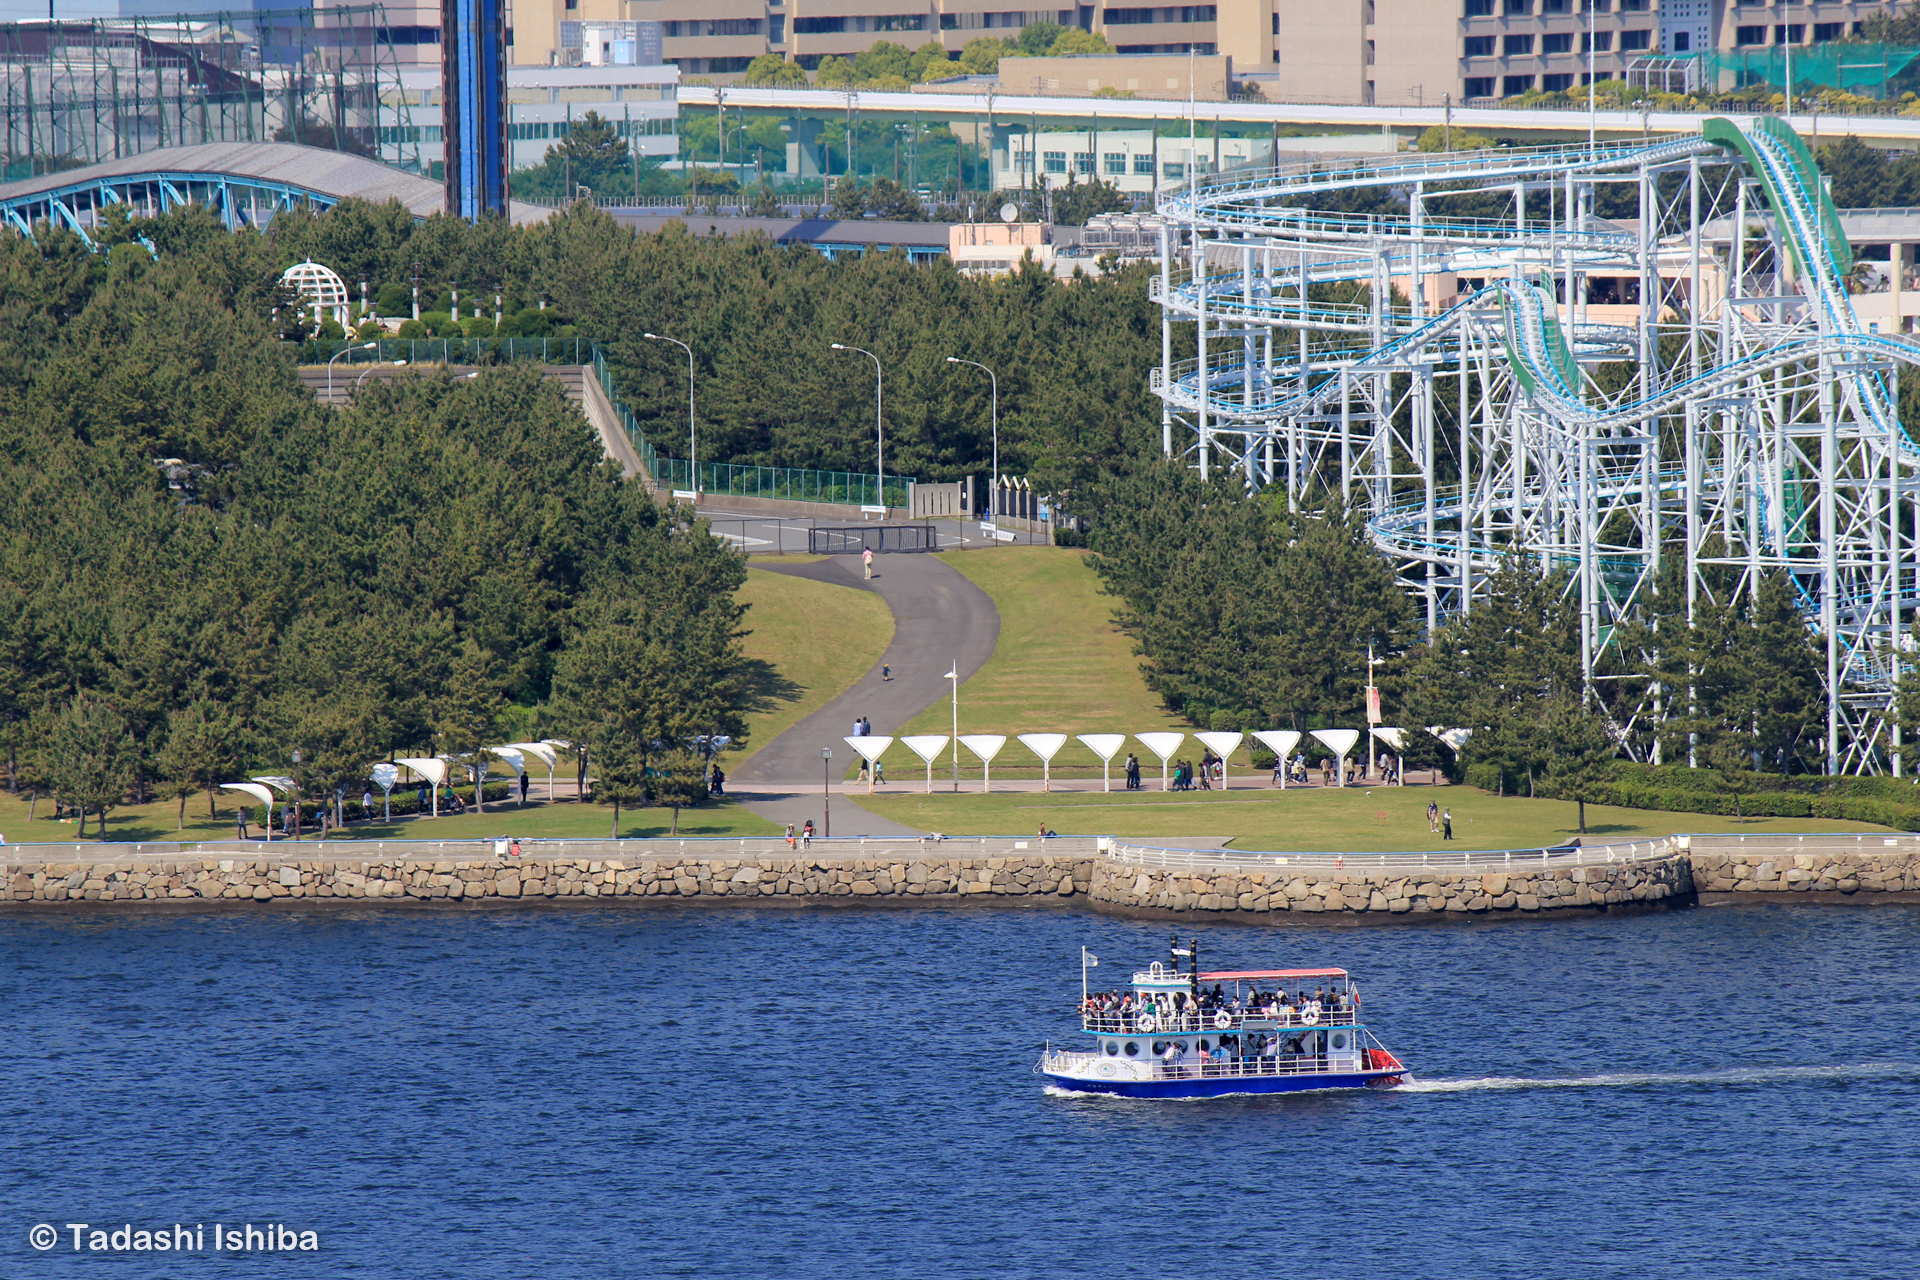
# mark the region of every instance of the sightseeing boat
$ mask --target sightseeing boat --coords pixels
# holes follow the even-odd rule
[[[1087,991],[1086,970],[1098,961],[1083,951],[1082,1031],[1091,1047],[1056,1050],[1050,1043],[1035,1070],[1053,1085],[1069,1091],[1153,1098],[1189,1098],[1334,1089],[1385,1088],[1399,1084],[1407,1069],[1364,1025],[1359,987],[1345,970],[1336,968],[1200,971],[1197,940],[1184,950],[1175,942],[1168,965],[1157,962],[1133,975],[1129,991],[1094,994]]]

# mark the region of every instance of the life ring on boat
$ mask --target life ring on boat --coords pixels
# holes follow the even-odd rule
[[[1317,1005],[1311,1004],[1306,1004],[1299,1011],[1299,1018],[1302,1023],[1310,1026],[1318,1023],[1320,1019],[1320,1011]]]
[[[1150,1033],[1156,1030],[1157,1025],[1155,1017],[1150,1014],[1144,1014],[1136,1018],[1136,1030],[1143,1033]]]
[[[1214,1027],[1219,1030],[1226,1030],[1232,1027],[1232,1017],[1230,1013],[1224,1010],[1217,1013],[1213,1021]]]

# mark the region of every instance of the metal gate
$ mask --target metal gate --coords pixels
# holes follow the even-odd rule
[[[937,536],[932,526],[927,524],[894,524],[850,527],[815,527],[809,530],[809,553],[814,554],[856,554],[870,549],[877,554],[905,552],[929,552],[938,550]]]

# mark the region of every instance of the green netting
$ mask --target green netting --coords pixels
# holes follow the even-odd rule
[[[1886,97],[1890,83],[1920,56],[1920,47],[1865,43],[1834,43],[1792,48],[1790,60],[1785,46],[1739,48],[1702,54],[1708,84],[1725,89],[1762,84],[1786,86],[1789,60],[1794,91],[1799,92],[1828,88]]]

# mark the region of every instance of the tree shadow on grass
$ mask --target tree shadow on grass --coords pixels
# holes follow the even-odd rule
[[[748,659],[743,665],[749,701],[747,709],[751,714],[767,714],[778,710],[782,705],[798,702],[806,690],[779,670],[774,664],[762,659]]]

